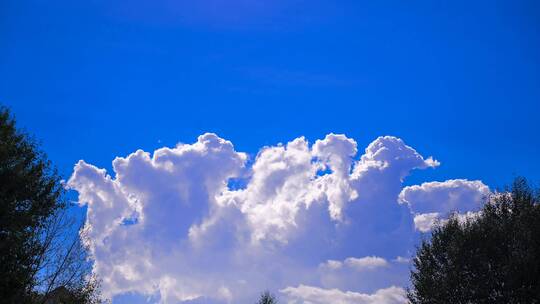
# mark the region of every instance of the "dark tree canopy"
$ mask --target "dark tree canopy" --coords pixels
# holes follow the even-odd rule
[[[60,287],[66,288],[71,294],[82,300],[77,303],[86,303],[96,299],[96,281],[88,278],[89,264],[86,260],[86,253],[80,241],[77,224],[75,220],[66,216],[68,207],[64,199],[64,192],[60,177],[45,155],[39,148],[35,140],[17,129],[15,121],[7,109],[0,107],[0,298],[3,303],[39,303],[47,301],[49,294]]]
[[[36,260],[44,249],[37,234],[45,224],[48,218],[63,206],[61,200],[62,190],[59,178],[42,152],[38,150],[35,142],[26,135],[18,131],[15,126],[15,122],[6,109],[0,109],[0,274],[0,298],[14,301],[29,293],[33,284],[35,265],[40,261]]]
[[[540,303],[540,209],[538,191],[534,191],[523,178],[517,178],[507,194],[494,195],[482,209],[479,218],[461,221],[454,215],[447,222],[437,227],[432,231],[430,240],[423,241],[414,260],[414,269],[411,273],[412,286],[407,296],[412,303],[506,303]]]
[[[278,303],[274,295],[273,295],[268,291],[266,291],[261,294],[257,304],[276,304]]]

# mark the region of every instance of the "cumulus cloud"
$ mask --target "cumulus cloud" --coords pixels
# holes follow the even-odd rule
[[[322,268],[326,268],[331,270],[335,270],[344,267],[349,267],[355,270],[359,271],[377,269],[375,268],[385,267],[390,264],[383,258],[374,256],[369,256],[367,257],[359,258],[351,257],[347,258],[343,261],[329,260],[319,266]]]
[[[440,214],[436,212],[434,213],[424,213],[415,215],[414,220],[414,224],[417,230],[421,231],[422,232],[427,232],[431,230],[432,228],[437,222],[440,216]]]
[[[480,202],[478,194],[488,192],[488,188],[478,181],[454,180],[402,188],[403,180],[415,170],[437,167],[440,163],[430,157],[425,158],[398,138],[389,136],[380,137],[369,144],[359,158],[356,141],[343,135],[330,134],[311,144],[302,136],[285,144],[262,148],[249,165],[247,153],[236,151],[232,143],[210,133],[200,136],[195,143],[161,148],[151,153],[139,150],[125,157],[117,157],[113,162],[113,174],[80,160],[76,165],[67,186],[79,193],[79,204],[87,205],[86,238],[94,261],[94,272],[102,278],[105,295],[112,297],[130,292],[156,298],[162,303],[249,303],[264,289],[281,290],[290,301],[313,303],[404,303],[403,289],[387,286],[405,286],[409,265],[395,256],[408,255],[413,250],[418,217],[430,213],[443,213],[450,210],[468,211],[471,204]],[[244,187],[229,187],[231,180],[242,180]]]
[[[388,263],[384,258],[372,256],[367,256],[369,257],[358,258],[350,257],[345,260],[345,264],[346,264],[353,268],[357,270],[369,270],[381,267],[385,267],[388,266]]]
[[[297,287],[288,287],[280,291],[290,296],[291,300],[289,303],[293,304],[297,303],[314,304],[325,304],[329,303],[342,304],[398,304],[406,303],[406,293],[404,289],[394,286],[378,290],[374,294],[369,294],[347,291],[342,291],[338,289],[324,289],[311,286],[301,285]]]
[[[490,193],[489,188],[479,180],[471,181],[460,179],[455,179],[442,182],[427,182],[420,185],[416,185],[405,187],[399,195],[399,202],[408,205],[412,213],[415,214],[414,221],[416,229],[422,232],[428,232],[436,222],[450,213],[457,213],[457,216],[463,218],[463,213],[467,214],[478,210],[486,199]]]

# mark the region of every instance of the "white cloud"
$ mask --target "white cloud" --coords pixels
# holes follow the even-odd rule
[[[342,268],[343,264],[343,262],[341,261],[333,260],[329,260],[325,262],[321,264],[320,263],[320,268],[324,269],[335,270]]]
[[[386,267],[389,265],[388,263],[384,258],[372,256],[367,256],[369,257],[357,258],[351,257],[346,259],[345,262],[346,265],[360,271],[365,270],[370,270],[381,267]]]
[[[399,201],[410,205],[413,210],[418,213],[441,212],[446,213],[456,211],[460,212],[473,209],[477,209],[490,192],[488,187],[480,181],[470,181],[462,179],[455,179],[442,182],[427,182],[420,185],[409,186],[404,188],[399,196]]]
[[[415,214],[414,220],[414,224],[417,230],[421,231],[422,232],[429,232],[436,223],[439,218],[440,214],[436,212],[434,213],[424,213],[416,215]]]
[[[415,214],[414,221],[416,229],[422,232],[426,232],[430,230],[435,223],[443,217],[447,216],[451,213],[461,214],[478,210],[490,194],[489,188],[480,181],[470,181],[462,179],[455,179],[442,182],[427,182],[420,185],[409,186],[404,188],[399,195],[399,202],[408,205],[412,212]]]
[[[286,233],[296,225],[295,219],[299,209],[307,207],[313,200],[311,196],[312,178],[316,173],[317,165],[311,162],[312,156],[307,141],[303,138],[297,138],[285,146],[267,147],[260,152],[252,168],[252,177],[246,189],[233,191],[227,191],[219,199],[220,204],[237,206],[242,213],[246,215],[251,228],[253,241],[258,241],[267,237],[286,242]]]
[[[348,267],[356,271],[371,270],[382,267],[386,267],[389,266],[388,261],[383,258],[374,256],[368,256],[360,258],[348,257],[343,261],[333,260],[329,260],[325,262],[320,264],[320,268],[324,269],[335,270],[340,269],[343,267]]]
[[[308,304],[325,304],[329,303],[338,304],[401,304],[406,303],[406,293],[404,289],[394,286],[377,290],[374,294],[369,294],[347,291],[342,291],[338,289],[326,289],[303,285],[299,285],[298,287],[288,287],[281,290],[281,292],[287,294],[290,298],[289,304],[301,303]]]
[[[470,184],[465,181],[451,190],[461,195],[457,198],[432,184],[402,188],[402,182],[413,170],[437,167],[438,162],[430,158],[426,159],[398,138],[389,136],[380,137],[367,146],[363,155],[356,159],[357,142],[343,135],[331,134],[311,145],[302,136],[286,144],[263,148],[248,167],[246,154],[236,151],[232,143],[213,134],[203,134],[194,144],[180,144],[173,148],[162,148],[150,153],[139,150],[125,157],[118,157],[113,162],[114,175],[110,176],[103,170],[80,160],[67,184],[79,193],[79,204],[87,204],[87,241],[95,261],[94,270],[103,280],[104,291],[109,297],[128,292],[157,296],[162,303],[176,303],[180,301],[251,302],[259,291],[267,289],[279,290],[288,286],[286,294],[299,301],[298,290],[324,294],[333,293],[347,301],[365,301],[360,303],[383,303],[399,299],[399,289],[385,287],[406,284],[408,270],[406,263],[388,262],[388,258],[409,253],[414,247],[416,218],[410,212],[417,206],[437,206],[429,199],[450,198],[453,206],[461,206],[461,200],[471,197]],[[246,186],[235,190],[227,186],[231,178],[242,179]],[[363,275],[369,270],[370,276]]]

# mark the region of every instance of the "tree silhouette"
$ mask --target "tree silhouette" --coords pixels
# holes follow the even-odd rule
[[[278,303],[274,295],[273,295],[268,291],[266,291],[261,294],[259,299],[257,303],[255,304],[276,304]]]
[[[414,269],[411,273],[412,288],[408,291],[408,298],[412,304],[438,303],[540,303],[540,209],[538,191],[534,191],[523,178],[517,178],[509,191],[494,195],[482,209],[478,217],[460,221],[457,216],[453,216],[445,223],[435,228],[432,232],[430,240],[423,241],[414,260]]]
[[[97,293],[97,281],[89,275],[91,265],[86,261],[86,253],[78,234],[80,225],[75,218],[68,216],[68,205],[64,199],[64,191],[60,177],[43,152],[39,150],[36,141],[16,128],[15,121],[7,109],[0,107],[0,298],[3,303],[45,303],[56,288],[63,287],[76,299],[70,303],[85,303],[100,302]]]

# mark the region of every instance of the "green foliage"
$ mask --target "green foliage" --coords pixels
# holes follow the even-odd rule
[[[29,293],[34,284],[34,276],[40,255],[44,248],[39,238],[39,232],[50,216],[64,206],[61,201],[62,189],[59,178],[42,152],[38,150],[34,141],[25,134],[18,131],[15,127],[15,122],[6,109],[0,109],[0,275],[0,297],[8,302],[24,301],[25,296]]]
[[[0,107],[0,300],[4,303],[44,303],[52,292],[62,287],[81,300],[73,303],[96,303],[89,299],[97,299],[97,281],[88,276],[91,265],[86,261],[86,252],[80,241],[78,232],[80,226],[75,219],[67,216],[68,206],[63,198],[64,192],[60,177],[47,158],[32,138],[17,129],[15,121],[7,109]]]
[[[268,291],[266,291],[261,294],[257,304],[276,304],[278,303],[274,295],[273,295]]]
[[[423,241],[414,260],[414,269],[411,273],[412,288],[408,293],[409,302],[416,304],[433,303],[540,303],[540,209],[538,192],[533,191],[524,178],[518,178],[514,182],[510,190],[494,196],[485,204],[478,218],[461,221],[454,215],[447,222],[435,228],[432,232],[430,240]]]

